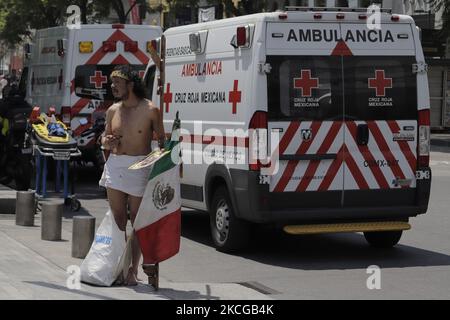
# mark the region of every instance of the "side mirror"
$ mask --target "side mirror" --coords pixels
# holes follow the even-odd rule
[[[66,47],[66,41],[63,39],[58,39],[57,42],[58,55],[61,57],[63,57],[65,55]]]

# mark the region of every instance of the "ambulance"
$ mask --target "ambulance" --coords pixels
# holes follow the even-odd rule
[[[391,247],[397,244],[404,230],[411,229],[410,218],[426,213],[430,194],[431,172],[429,165],[430,139],[430,107],[427,68],[421,46],[419,30],[411,17],[381,10],[377,29],[367,23],[371,18],[365,9],[291,8],[283,12],[263,13],[168,29],[164,34],[166,39],[164,94],[158,96],[158,71],[152,61],[148,67],[146,81],[156,103],[162,102],[165,127],[168,132],[177,112],[180,116],[182,129],[183,174],[181,192],[183,206],[209,212],[212,238],[217,249],[231,252],[251,243],[251,231],[256,224],[271,224],[282,227],[289,234],[304,234],[362,232],[370,245],[377,247]]]
[[[113,102],[109,76],[115,65],[130,64],[143,76],[145,68],[149,61],[148,48],[152,40],[160,36],[162,32],[160,27],[150,26],[117,24],[109,25],[95,24],[97,25],[71,25],[39,30],[36,33],[33,43],[25,48],[26,61],[21,86],[26,92],[26,99],[33,107],[38,106],[41,112],[49,112],[51,107],[64,123],[70,127],[73,135],[83,153],[84,160],[96,162],[98,153],[95,147],[96,134],[82,136],[82,134],[98,123],[103,121],[105,112]]]

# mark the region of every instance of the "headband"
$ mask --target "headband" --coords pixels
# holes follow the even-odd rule
[[[115,77],[121,78],[127,81],[130,81],[130,78],[124,73],[118,70],[116,70],[112,72],[110,77],[112,78]]]

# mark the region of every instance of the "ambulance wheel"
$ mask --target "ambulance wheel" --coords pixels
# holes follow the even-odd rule
[[[227,189],[223,185],[216,190],[216,191],[213,197],[210,212],[210,225],[212,237],[215,246],[218,251],[225,252],[231,252],[243,248],[248,243],[249,233],[248,224],[244,221],[237,218],[234,214],[234,212]]]
[[[396,245],[399,241],[402,235],[403,231],[386,231],[384,232],[364,232],[364,235],[368,243],[372,246],[376,248],[390,248]]]

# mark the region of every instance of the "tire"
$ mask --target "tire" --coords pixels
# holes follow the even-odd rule
[[[365,232],[364,235],[367,241],[372,247],[379,248],[390,248],[396,245],[399,241],[402,235],[403,231],[387,231],[385,232]]]
[[[239,219],[235,216],[231,201],[226,187],[220,186],[214,194],[211,205],[210,214],[210,226],[212,238],[215,246],[218,251],[225,252],[232,252],[244,248],[248,242],[250,229],[248,223]]]
[[[70,205],[70,207],[72,212],[76,212],[80,211],[81,207],[81,204],[79,200],[74,198],[73,197]]]

